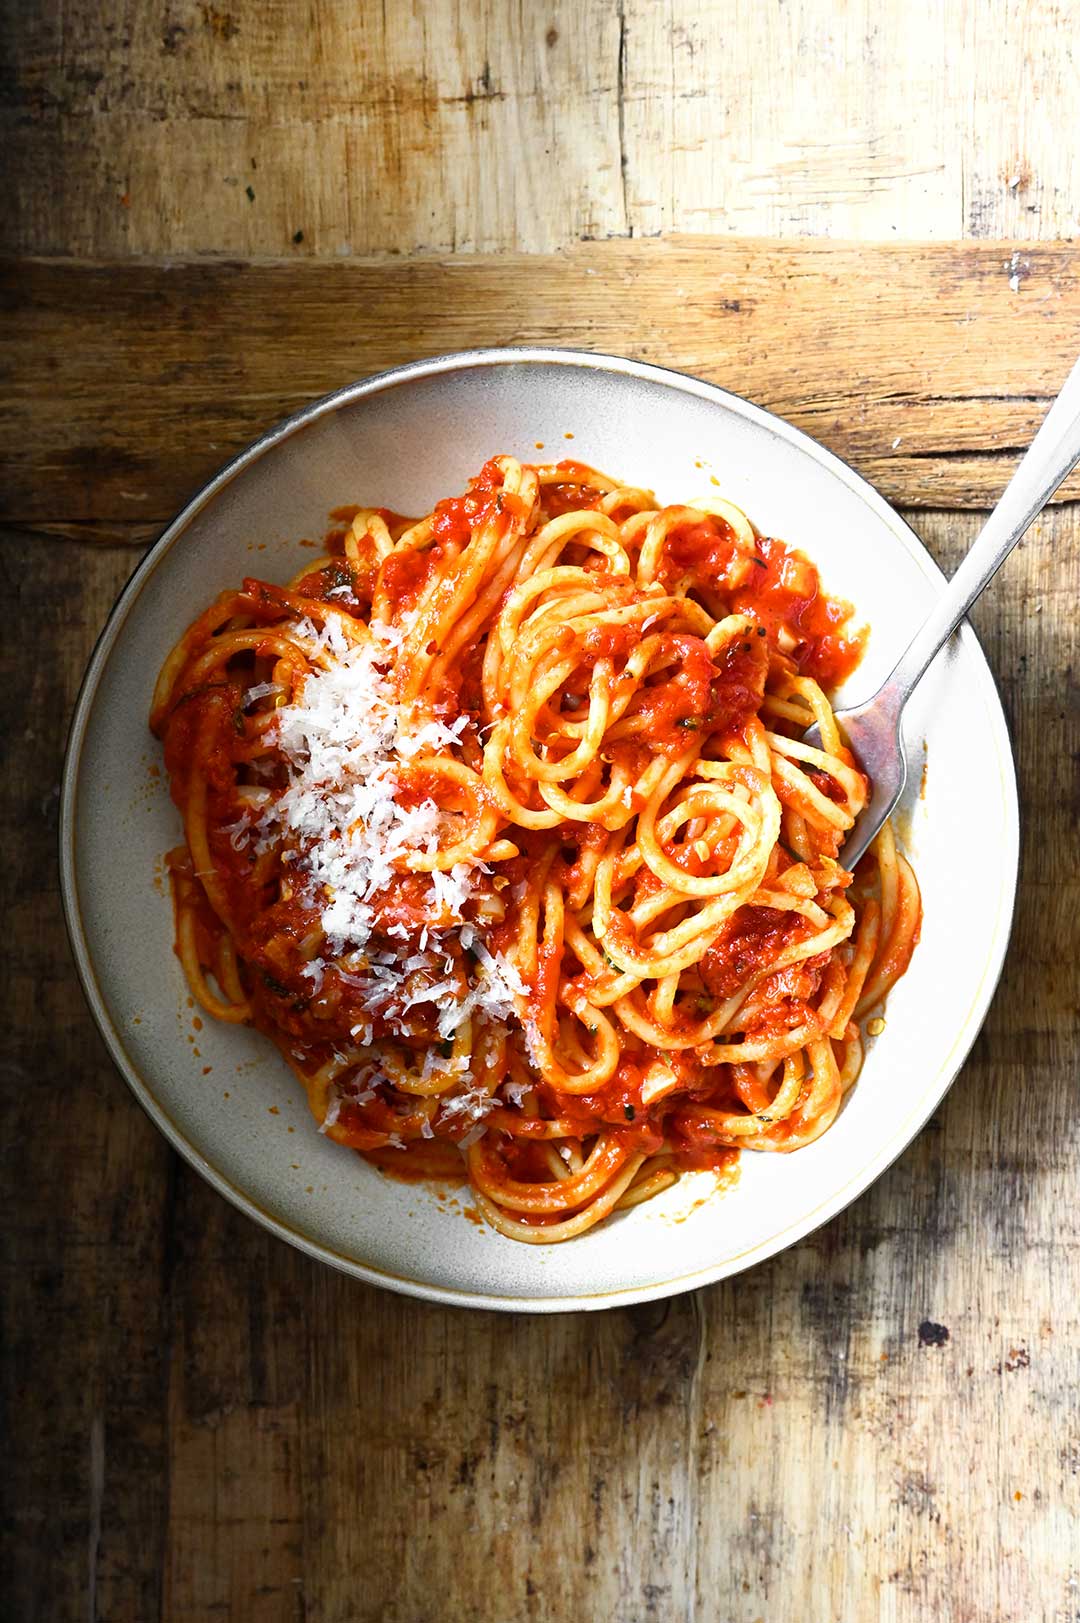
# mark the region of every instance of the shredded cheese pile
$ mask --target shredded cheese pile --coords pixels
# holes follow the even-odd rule
[[[321,900],[320,922],[329,956],[363,954],[363,971],[356,975],[337,963],[337,975],[361,993],[362,1006],[373,1011],[396,997],[403,1014],[418,1004],[434,1004],[439,1038],[449,1042],[471,1019],[505,1023],[520,1014],[527,989],[516,970],[501,954],[491,952],[462,911],[475,890],[471,873],[479,864],[462,863],[428,875],[432,923],[422,932],[419,953],[369,949],[378,919],[379,897],[411,852],[437,850],[441,813],[432,799],[407,807],[396,799],[399,763],[456,746],[469,719],[463,715],[450,724],[431,719],[415,730],[395,698],[389,671],[403,637],[403,629],[372,622],[361,644],[350,643],[333,614],[322,629],[305,622],[299,630],[328,660],[310,671],[294,701],[277,712],[271,736],[286,766],[286,788],[266,807],[255,828],[261,850],[285,840],[299,881]],[[424,1074],[458,1068],[466,1090],[448,1099],[442,1113],[479,1121],[493,1103],[483,1091],[469,1089],[467,1063],[427,1051]],[[463,998],[445,944],[452,933],[473,959],[471,983]],[[328,967],[324,958],[316,957],[302,971],[318,993]],[[371,1025],[354,1027],[352,1035],[370,1044]],[[382,934],[407,938],[406,929],[392,924]]]

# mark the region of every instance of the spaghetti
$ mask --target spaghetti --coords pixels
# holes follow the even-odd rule
[[[252,579],[223,594],[191,625],[162,667],[152,706],[187,841],[169,856],[180,956],[195,999],[220,1021],[252,1023],[273,1037],[302,1082],[320,1131],[386,1169],[433,1177],[466,1173],[484,1216],[504,1235],[537,1244],[564,1240],[669,1187],[683,1168],[725,1168],[741,1149],[793,1151],[827,1130],[862,1064],[861,1023],[907,966],[921,920],[917,885],[887,825],[854,875],[836,861],[869,787],[843,743],[826,694],[856,663],[862,644],[847,629],[851,610],[821,593],[815,568],[718,497],[659,509],[652,495],[575,462],[533,467],[499,455],[456,497],[414,522],[382,509],[338,510],[342,528],[287,587]],[[821,748],[800,741],[817,722]]]

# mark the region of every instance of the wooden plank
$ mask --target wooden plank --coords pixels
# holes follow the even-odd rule
[[[620,350],[710,375],[798,420],[904,504],[947,568],[974,537],[979,517],[936,508],[990,502],[1079,345],[1074,238],[1080,228],[1070,7],[1062,0],[962,0],[912,16],[897,0],[701,0],[664,9],[647,0],[584,0],[570,8],[375,5],[374,0],[172,0],[163,11],[118,0],[1,0],[9,65],[0,117],[10,188],[0,232],[15,253],[339,256],[540,251],[546,260],[318,265],[10,268],[0,558],[24,635],[4,645],[0,811],[10,838],[0,897],[10,944],[0,989],[9,1016],[1,1104],[11,1195],[0,1239],[5,1304],[0,1616],[56,1618],[425,1620],[879,1618],[885,1623],[1017,1623],[1076,1615],[1080,1590],[1076,1153],[1079,669],[1080,507],[1057,507],[1011,561],[976,615],[1014,726],[1024,808],[1022,887],[1013,950],[987,1028],[950,1098],[904,1158],[846,1215],[751,1275],[667,1304],[584,1319],[516,1320],[431,1308],[352,1285],[263,1235],[174,1160],[122,1088],[96,1039],[67,965],[54,871],[56,788],[66,719],[91,642],[138,549],[223,457],[287,410],[349,377],[449,346],[532,340]],[[890,239],[1007,236],[977,252],[741,243],[568,243],[673,230]],[[308,347],[285,344],[283,308]]]
[[[1080,1234],[1071,1204],[1070,1077],[1062,1061],[1077,1039],[1065,964],[1077,902],[1077,830],[1061,778],[1077,740],[1078,711],[1060,698],[1079,651],[1071,607],[1080,584],[1080,513],[1074,507],[1049,516],[984,604],[979,619],[1021,742],[1019,765],[1029,818],[1016,946],[989,1028],[959,1085],[915,1147],[852,1211],[797,1248],[742,1279],[660,1306],[552,1322],[447,1312],[361,1290],[322,1274],[307,1339],[312,1372],[303,1419],[304,1604],[316,1618],[438,1623],[447,1618],[670,1618],[853,1617],[1028,1620],[1069,1601],[1080,1515],[1080,1444],[1068,1397],[1079,1374],[1076,1299],[1065,1292]],[[257,1616],[256,1572],[236,1560],[263,1535],[254,1511],[225,1538],[206,1539],[221,1608]],[[934,552],[950,567],[975,534],[976,518],[933,513],[920,521]],[[172,1492],[172,1523],[179,1546],[188,1520],[206,1519],[204,1477]],[[203,1262],[208,1276],[232,1254],[243,1222],[230,1214]],[[246,1481],[262,1481],[263,1445],[255,1414],[248,1429]],[[225,1343],[217,1377],[239,1397],[246,1381]],[[204,1232],[211,1193],[193,1198],[193,1226]],[[1030,1134],[1030,1099],[1039,1098],[1047,1136]],[[219,1423],[223,1449],[240,1424],[232,1414]],[[194,1600],[175,1617],[206,1615]],[[218,1337],[200,1337],[211,1357]]]
[[[29,1619],[46,1611],[58,1620],[157,1616],[158,1572],[165,1547],[167,1504],[161,1493],[168,1461],[166,1397],[170,1287],[171,1152],[124,1090],[91,1024],[71,969],[59,902],[55,857],[61,759],[70,711],[90,647],[133,561],[125,550],[56,548],[46,566],[40,548],[3,534],[0,553],[5,588],[27,635],[3,638],[0,671],[0,730],[7,758],[0,779],[0,819],[18,853],[0,872],[0,906],[8,947],[0,967],[0,997],[6,1010],[0,1136],[5,1148],[5,1219],[0,1228],[0,1291],[4,1305],[3,1380],[5,1467],[0,1476],[4,1554],[0,1559],[0,1616]]]
[[[47,1593],[50,1618],[317,1619],[319,1623],[448,1623],[483,1616],[513,1623],[578,1616],[638,1620],[880,1617],[884,1623],[1012,1623],[1071,1614],[1080,1577],[1080,1310],[1075,1286],[1080,1230],[1075,1200],[1076,917],[1080,916],[1080,838],[1074,764],[1080,746],[1079,505],[1048,512],[977,610],[977,622],[1011,716],[1024,808],[1022,883],[1012,952],[988,1025],[958,1083],[917,1143],[848,1213],[749,1275],[665,1304],[580,1318],[518,1319],[432,1307],[354,1285],[264,1235],[173,1159],[104,1059],[66,964],[53,861],[55,793],[66,716],[95,633],[132,560],[130,552],[0,535],[0,554],[36,643],[32,663],[12,643],[1,683],[10,756],[0,782],[5,826],[18,832],[24,854],[0,873],[11,953],[5,966],[11,1056],[3,1096],[12,1213],[0,1234],[9,1322],[3,1389],[7,1422],[0,1613],[33,1617]],[[922,511],[913,517],[942,565],[951,569],[977,532],[978,515]]]
[[[186,1169],[178,1180],[170,1237],[175,1263],[167,1401],[170,1446],[166,1472],[146,1486],[169,1505],[169,1538],[159,1574],[162,1617],[197,1620],[221,1614],[259,1623],[304,1617],[303,1426],[321,1270],[247,1221]]]
[[[1,282],[9,329],[0,429],[6,471],[0,514],[6,522],[55,534],[144,539],[253,434],[312,398],[357,376],[442,350],[488,344],[553,343],[637,356],[711,378],[791,419],[844,457],[894,501],[912,506],[987,506],[996,498],[1080,347],[1080,256],[1066,243],[1016,253],[1007,244],[868,247],[693,241],[589,244],[552,257],[288,265],[11,263]]]
[[[808,0],[703,0],[663,7],[650,0],[580,0],[568,7],[458,0],[438,6],[359,0],[174,0],[166,7],[137,7],[128,0],[7,0],[10,74],[0,124],[12,176],[3,237],[11,250],[105,256],[144,253],[321,256],[417,251],[551,251],[576,240],[681,231],[890,240],[976,236],[1050,240],[1080,232],[1075,122],[1075,67],[1067,45],[1076,10],[1065,0],[955,0],[912,13],[900,0],[851,0],[839,7]]]

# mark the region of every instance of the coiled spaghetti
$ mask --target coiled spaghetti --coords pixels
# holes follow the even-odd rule
[[[846,607],[821,594],[815,568],[718,497],[659,509],[652,495],[576,463],[529,467],[503,455],[490,460],[465,492],[416,522],[379,509],[347,509],[327,546],[286,588],[249,578],[202,613],[164,663],[150,721],[162,740],[187,843],[170,855],[179,951],[195,999],[218,1020],[254,1023],[273,1037],[301,1079],[320,1130],[383,1166],[436,1177],[466,1171],[484,1215],[503,1234],[533,1243],[566,1239],[669,1186],[683,1167],[724,1167],[738,1149],[795,1150],[827,1130],[862,1064],[861,1023],[905,968],[919,931],[919,890],[887,826],[854,876],[835,859],[867,796],[867,782],[842,742],[826,693],[859,658]],[[822,748],[800,742],[816,721]]]

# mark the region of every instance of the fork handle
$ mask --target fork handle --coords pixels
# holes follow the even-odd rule
[[[1069,472],[1080,462],[1080,359],[1074,365],[1001,498],[926,621],[883,686],[894,700],[897,713],[936,655]]]

